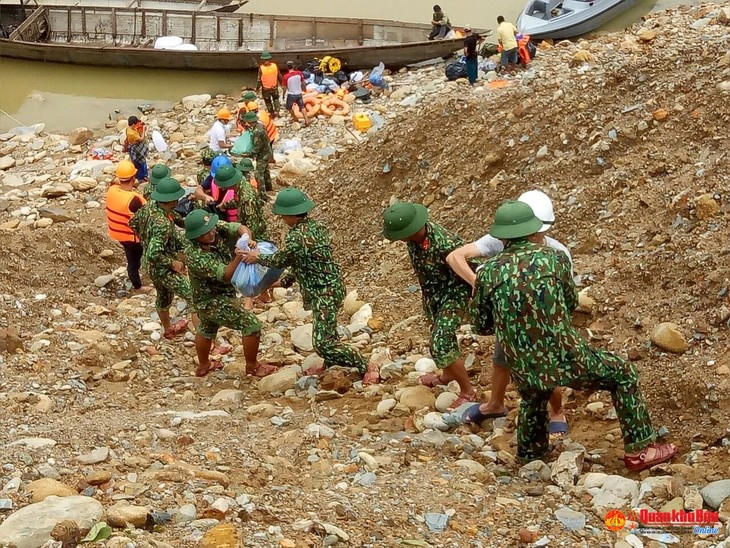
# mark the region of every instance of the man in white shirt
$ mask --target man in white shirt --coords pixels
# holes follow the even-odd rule
[[[505,392],[510,379],[510,375],[504,352],[499,342],[495,341],[490,399],[488,403],[473,406],[464,415],[467,422],[479,423],[489,418],[503,417],[508,413],[504,403]],[[454,272],[474,287],[477,275],[466,261],[480,257],[494,257],[503,251],[504,245],[500,239],[487,235],[474,242],[456,249],[447,256],[447,262]],[[572,258],[568,248],[556,240],[545,235],[552,226],[555,219],[552,202],[546,194],[538,190],[532,190],[521,195],[519,201],[526,203],[532,208],[535,214],[544,224],[538,234],[544,238],[542,243],[565,253],[572,264]],[[562,393],[560,389],[555,389],[550,400],[550,434],[554,437],[564,436],[568,431],[568,425],[562,409]]]
[[[214,152],[218,153],[231,148],[231,144],[228,141],[229,131],[228,124],[233,116],[227,108],[221,108],[216,115],[216,121],[213,125],[209,133],[209,146]]]
[[[501,64],[502,68],[506,68],[511,65],[515,65],[519,62],[518,47],[516,36],[519,32],[513,24],[505,21],[504,17],[500,15],[497,19],[498,24],[497,33],[498,42],[502,46],[501,57]]]

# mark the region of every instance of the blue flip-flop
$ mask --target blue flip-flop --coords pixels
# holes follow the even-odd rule
[[[485,420],[505,417],[507,414],[506,412],[500,413],[484,413],[479,410],[481,404],[477,403],[470,407],[463,413],[462,417],[465,423],[470,424],[479,424]]]
[[[551,421],[549,425],[549,435],[560,435],[564,436],[568,434],[569,430],[568,426],[567,421]]]

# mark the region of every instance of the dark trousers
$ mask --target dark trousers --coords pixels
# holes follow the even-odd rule
[[[471,84],[473,84],[477,81],[478,75],[478,60],[474,59],[466,58],[466,66],[468,79]]]
[[[266,107],[267,111],[273,114],[278,114],[280,107],[280,102],[279,91],[278,87],[271,89],[262,88],[262,96],[264,100]]]
[[[449,32],[451,30],[449,26],[445,25],[434,25],[430,34],[428,37],[429,40],[439,39],[443,39]]]
[[[141,261],[143,254],[143,248],[141,243],[129,242],[121,242],[127,262],[127,273],[134,289],[139,289],[142,285],[140,274]]]

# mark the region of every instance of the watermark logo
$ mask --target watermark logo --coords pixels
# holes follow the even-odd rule
[[[624,528],[626,522],[626,518],[622,511],[618,510],[611,510],[605,515],[604,521],[608,529],[612,531],[618,531]]]

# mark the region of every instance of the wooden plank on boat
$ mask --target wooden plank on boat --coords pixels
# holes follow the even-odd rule
[[[275,18],[272,14],[269,18],[269,49],[273,48],[274,44],[275,34],[276,23]]]
[[[116,42],[117,30],[116,9],[112,7],[111,12],[111,17],[112,37],[115,44]]]
[[[81,16],[82,32],[82,36],[87,39],[86,16],[86,9],[85,7],[81,7]]]
[[[192,26],[191,35],[191,43],[195,44],[196,38],[197,14],[194,11],[191,18],[191,28]]]
[[[162,14],[162,21],[161,36],[167,36],[168,32],[167,27],[168,13],[169,12],[165,11]]]
[[[361,47],[362,46],[364,42],[364,23],[362,19],[360,19],[359,22],[359,28],[358,43]]]
[[[67,42],[71,43],[72,37],[71,35],[72,31],[72,11],[68,9],[67,16]]]
[[[141,13],[142,18],[141,33],[142,38],[146,38],[147,36],[146,23],[146,14],[145,10],[142,10]]]
[[[215,15],[215,20],[216,38],[216,42],[220,42],[220,17],[217,15]]]
[[[243,19],[238,19],[238,48],[240,49],[243,45]]]
[[[25,35],[27,31],[31,30],[38,25],[40,21],[46,16],[46,7],[42,7],[37,9],[10,34],[9,40],[21,39]]]

